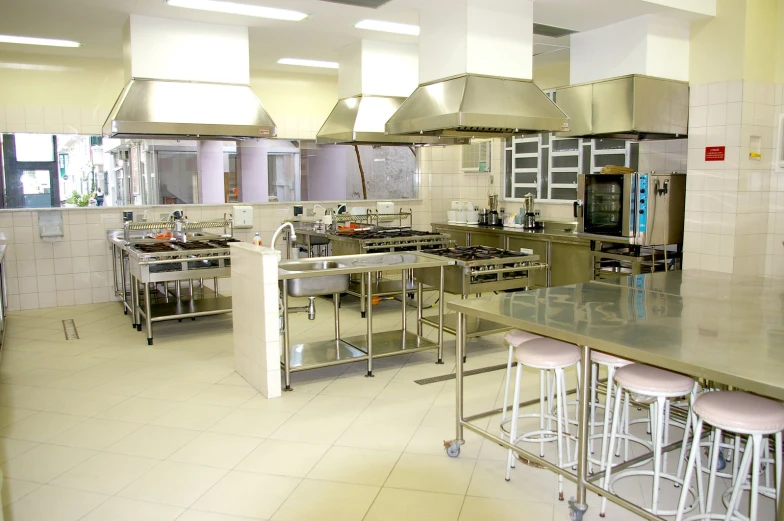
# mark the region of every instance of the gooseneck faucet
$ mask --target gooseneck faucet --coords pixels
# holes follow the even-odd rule
[[[296,239],[296,234],[295,230],[293,226],[290,222],[286,222],[281,225],[274,233],[272,239],[270,247],[274,250],[277,240],[286,227],[289,227],[291,231],[290,237],[292,240]]]

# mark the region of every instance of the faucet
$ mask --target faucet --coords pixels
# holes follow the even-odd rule
[[[289,237],[293,240],[296,239],[296,233],[292,223],[287,222],[279,226],[277,230],[274,232],[271,243],[270,248],[274,249],[278,238],[285,228],[289,227],[291,231],[291,236]]]
[[[320,208],[326,212],[326,210],[323,206],[319,204],[315,204],[312,210],[314,217],[316,213],[316,208]]]

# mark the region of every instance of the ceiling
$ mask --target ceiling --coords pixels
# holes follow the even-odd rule
[[[83,43],[82,48],[72,49],[0,44],[0,51],[122,60],[122,28],[131,13],[167,18],[250,26],[251,69],[305,72],[301,67],[277,65],[277,59],[287,57],[337,61],[340,48],[360,38],[369,38],[410,43],[416,43],[418,38],[354,29],[353,24],[364,18],[418,24],[417,7],[426,2],[450,8],[450,0],[392,0],[378,9],[363,8],[316,0],[235,0],[241,2],[308,12],[309,18],[300,22],[288,22],[196,11],[168,6],[161,0],[0,0],[0,33],[76,40]],[[582,31],[599,27],[646,14],[667,11],[665,7],[642,0],[535,0],[534,17],[536,22]],[[568,37],[556,39],[536,36],[534,54],[555,50],[560,46],[568,47]],[[551,62],[568,59],[568,52],[558,51],[544,54],[536,60]],[[337,74],[334,70],[308,69],[309,73]]]

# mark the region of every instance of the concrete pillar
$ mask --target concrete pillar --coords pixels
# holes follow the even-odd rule
[[[198,177],[199,203],[204,204],[219,204],[225,202],[224,185],[224,176],[223,143],[219,141],[199,141],[197,145],[197,165]]]
[[[267,202],[269,198],[268,177],[267,147],[264,141],[258,140],[239,141],[237,145],[238,159],[237,164],[240,189],[240,201],[245,202]]]

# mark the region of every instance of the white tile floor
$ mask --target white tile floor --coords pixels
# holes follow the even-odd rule
[[[295,391],[273,401],[262,398],[233,371],[231,317],[216,317],[155,325],[155,346],[147,347],[144,335],[133,330],[117,303],[14,312],[9,318],[0,368],[0,463],[5,477],[1,497],[6,521],[137,521],[361,520],[454,521],[523,519],[568,520],[568,506],[556,499],[556,479],[551,473],[519,465],[510,483],[503,480],[505,451],[469,432],[460,459],[446,457],[442,441],[454,438],[454,385],[450,382],[419,386],[413,380],[450,373],[454,368],[453,339],[447,335],[446,365],[436,365],[434,351],[376,361],[375,378],[365,378],[365,363],[294,374]],[[503,370],[466,378],[466,412],[470,414],[500,405]],[[499,336],[470,342],[468,369],[505,363],[506,353]],[[331,302],[320,301],[318,320],[310,322],[301,314],[292,318],[297,341],[321,338],[331,329]],[[374,313],[378,331],[400,325],[399,302],[383,302]],[[344,336],[365,332],[356,301],[345,303],[341,311]],[[65,341],[61,319],[74,318],[81,339]],[[623,521],[639,519],[611,505],[606,519]],[[592,495],[587,520],[598,519],[598,499]],[[640,500],[646,495],[639,483],[631,485],[629,494]],[[532,378],[526,397],[539,387]],[[566,484],[566,496],[573,494],[574,486]],[[664,495],[676,498],[676,488]]]

